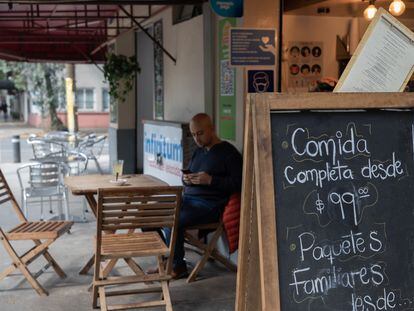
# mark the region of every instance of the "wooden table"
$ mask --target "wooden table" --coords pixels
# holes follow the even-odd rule
[[[127,175],[120,177],[127,179],[127,183],[122,186],[117,186],[109,182],[115,177],[113,175],[91,175],[71,176],[65,177],[64,181],[65,183],[71,191],[73,195],[84,195],[95,217],[97,216],[97,203],[95,196],[100,188],[115,188],[136,187],[155,188],[168,186],[168,184],[150,175]],[[125,259],[125,261],[135,273],[140,275],[143,273],[140,267],[131,259]],[[86,274],[94,264],[94,255],[92,257],[79,273],[80,274]],[[116,260],[111,260],[105,268],[104,271],[104,275],[108,275],[117,262]]]

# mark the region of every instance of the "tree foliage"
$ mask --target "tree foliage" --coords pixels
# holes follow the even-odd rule
[[[0,61],[0,79],[12,79],[15,85],[18,90],[27,92],[32,103],[40,108],[43,117],[49,115],[51,119],[51,127],[54,129],[63,129],[64,125],[57,116],[56,110],[60,104],[64,103],[65,94],[64,71],[65,67],[64,64],[50,63],[33,63]]]

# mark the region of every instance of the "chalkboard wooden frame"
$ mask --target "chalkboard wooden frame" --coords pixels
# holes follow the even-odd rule
[[[406,93],[307,93],[305,94],[249,94],[246,101],[245,118],[244,153],[242,199],[237,285],[236,306],[236,311],[253,311],[262,310],[281,311],[280,301],[276,220],[276,212],[274,188],[270,116],[272,112],[279,111],[302,110],[339,110],[394,109],[414,109],[414,94]]]

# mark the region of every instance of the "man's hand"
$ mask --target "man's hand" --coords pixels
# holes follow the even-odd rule
[[[191,184],[200,185],[210,185],[212,180],[212,176],[211,176],[205,172],[200,172],[196,173],[188,174],[187,176]],[[185,177],[184,176],[183,179],[185,183],[186,181]]]
[[[184,183],[184,184],[189,185],[191,185],[190,174],[183,174],[182,178]]]

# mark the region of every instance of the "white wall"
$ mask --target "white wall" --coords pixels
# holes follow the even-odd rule
[[[188,122],[194,114],[201,112],[205,112],[204,63],[203,16],[198,16],[190,20],[173,26],[166,24],[172,22],[164,19],[164,36],[167,50],[169,46],[174,50],[177,61],[176,66],[171,61],[167,61],[164,55],[164,65],[165,91],[164,95],[165,107],[165,120],[176,121],[184,121]]]
[[[330,17],[308,16],[288,15],[284,15],[283,20],[283,43],[286,44],[290,41],[323,41],[323,76],[328,76],[338,78],[338,64],[336,60],[336,36],[345,36],[348,31],[349,24],[352,20],[352,18],[344,17]]]
[[[104,78],[103,74],[95,65],[83,64],[75,64],[75,70],[76,88],[94,88],[95,104],[94,111],[99,112],[103,112],[102,105],[102,88],[108,88],[108,83],[104,82]]]
[[[203,20],[202,15],[176,25],[172,25],[172,8],[169,7],[144,23],[147,25],[151,24],[161,19],[163,20],[163,44],[166,50],[172,54],[177,61],[176,64],[167,56],[164,53],[164,119],[168,121],[188,122],[194,114],[205,111],[204,63]]]

